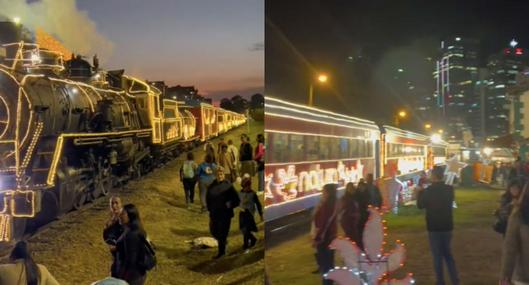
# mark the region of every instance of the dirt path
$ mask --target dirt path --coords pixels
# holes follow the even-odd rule
[[[183,158],[171,162],[164,167],[156,170],[139,181],[130,182],[119,194],[125,203],[132,203],[138,206],[146,231],[157,247],[158,267],[148,273],[147,284],[263,284],[264,262],[263,231],[260,223],[259,242],[252,252],[245,254],[241,251],[242,237],[238,229],[238,213],[232,221],[228,247],[228,256],[217,261],[212,261],[211,257],[215,255],[217,249],[201,250],[192,250],[186,242],[200,236],[209,236],[207,213],[200,214],[197,201],[191,210],[186,209],[182,186],[177,175]],[[47,228],[30,239],[36,261],[45,265],[61,284],[89,284],[108,275],[111,259],[109,252],[102,239],[102,228],[108,216],[108,200],[104,198],[98,200],[90,207],[79,213],[74,213],[52,224]],[[224,136],[233,139],[235,144],[239,144],[239,135],[247,130],[245,125]],[[259,129],[262,133],[262,124],[253,126],[251,133],[252,142]],[[200,146],[195,152],[196,159],[204,157]],[[254,189],[258,189],[254,178]]]

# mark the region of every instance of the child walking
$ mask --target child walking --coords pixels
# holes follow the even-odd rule
[[[195,186],[197,179],[197,165],[194,160],[194,156],[192,152],[187,152],[187,160],[183,164],[180,170],[180,178],[183,184],[184,189],[185,193],[186,203],[188,209],[194,201]]]
[[[246,252],[250,251],[248,250],[256,244],[257,238],[251,232],[257,232],[257,227],[254,219],[254,215],[256,208],[260,216],[262,222],[263,218],[263,213],[261,204],[255,191],[251,189],[251,177],[244,177],[241,183],[242,189],[239,194],[241,203],[240,202],[241,211],[239,214],[239,219],[240,229],[243,234],[243,248]]]

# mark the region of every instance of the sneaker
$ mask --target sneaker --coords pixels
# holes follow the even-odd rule
[[[215,260],[218,259],[219,259],[225,255],[225,253],[219,253],[211,259]]]

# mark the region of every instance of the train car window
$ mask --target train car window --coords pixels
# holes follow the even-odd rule
[[[297,135],[291,134],[290,136],[289,153],[289,162],[296,162],[303,161],[304,159],[305,148],[304,143],[304,137],[301,135]]]
[[[340,159],[340,146],[341,148],[340,139],[338,138],[330,138],[331,143],[329,144],[330,154],[330,159]]]
[[[349,154],[349,143],[348,139],[342,138],[340,138],[339,141],[339,158],[347,158]]]
[[[306,156],[308,161],[314,161],[319,160],[320,155],[319,146],[319,138],[315,136],[305,136]]]
[[[274,133],[274,137],[273,141],[272,146],[273,153],[271,158],[272,162],[287,162],[287,153],[288,155],[287,147],[289,143],[289,136],[288,134],[278,133]]]
[[[319,160],[327,160],[332,159],[331,155],[331,151],[332,139],[328,137],[320,137],[319,140],[319,151],[320,149],[319,156]]]
[[[367,157],[373,157],[374,155],[374,142],[370,140],[368,141],[367,142]]]
[[[164,118],[176,118],[176,114],[174,109],[166,108],[164,108]]]
[[[358,157],[359,152],[358,149],[358,140],[354,139],[351,139],[350,142],[349,154],[349,158],[354,158]]]

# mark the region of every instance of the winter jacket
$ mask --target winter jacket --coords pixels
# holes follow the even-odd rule
[[[239,193],[240,203],[240,207],[242,210],[249,211],[252,215],[254,214],[256,209],[261,217],[263,215],[262,206],[256,193],[252,190],[244,190]]]
[[[0,285],[8,285],[27,284],[25,267],[24,262],[22,259],[14,261],[16,262],[12,264],[4,264],[0,265]],[[40,274],[39,285],[57,285],[59,284],[47,269],[44,265],[37,264],[38,269]]]
[[[140,267],[140,261],[143,256],[143,240],[146,236],[146,234],[139,230],[132,230],[126,229],[122,236],[118,239],[117,244],[116,259],[117,257],[117,276],[115,276],[128,282],[135,280],[146,274],[146,271]]]
[[[241,162],[244,161],[251,161],[252,159],[252,147],[250,143],[242,143],[240,147],[240,154],[239,158]]]
[[[430,232],[444,232],[453,230],[453,217],[452,210],[453,212],[454,191],[453,187],[442,182],[434,182],[433,184],[418,194],[417,205],[419,209],[426,209],[426,216],[427,230]]]
[[[336,238],[337,234],[337,222],[338,212],[337,205],[329,206],[321,204],[316,208],[312,225],[315,227],[315,236],[313,237],[315,244],[327,246]]]
[[[529,283],[529,225],[525,223],[522,218],[521,213],[518,209],[515,209],[509,218],[507,230],[503,246],[501,268],[501,279],[510,278],[514,281]]]
[[[207,190],[206,197],[206,203],[209,214],[211,219],[220,218],[230,218],[234,216],[234,212],[233,209],[239,206],[240,200],[238,194],[229,181],[225,180],[220,182],[215,179],[209,186]]]

